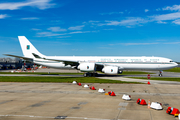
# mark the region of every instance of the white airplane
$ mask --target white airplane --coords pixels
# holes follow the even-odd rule
[[[124,70],[154,70],[159,71],[159,76],[162,76],[162,72],[160,71],[170,69],[178,66],[178,64],[170,59],[161,57],[143,57],[145,56],[139,57],[118,57],[98,56],[46,56],[40,53],[29,41],[25,36],[18,36],[19,40],[22,50],[24,56],[19,56],[15,55],[5,54],[4,55],[8,56],[17,57],[25,60],[30,61],[36,64],[54,68],[61,68],[59,69],[66,68],[72,68],[77,69],[83,72],[85,72],[84,74],[85,78],[87,76],[92,76],[97,71],[101,71],[105,73],[106,74],[115,75],[120,73]]]

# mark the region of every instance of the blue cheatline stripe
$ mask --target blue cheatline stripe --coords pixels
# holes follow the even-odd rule
[[[159,63],[155,62],[157,63],[149,62],[94,62],[96,63],[105,64],[109,63],[113,64],[111,63],[118,64],[174,64],[172,63]],[[59,63],[61,62],[51,61],[33,61],[36,62],[49,63]]]
[[[59,63],[61,62],[51,61],[35,61],[33,62],[45,63]]]
[[[98,63],[103,63],[101,64],[106,63],[112,63],[125,64],[173,64],[171,63],[161,63],[155,62],[157,63],[151,62],[95,62]]]

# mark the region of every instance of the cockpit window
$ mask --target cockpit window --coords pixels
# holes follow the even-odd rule
[[[175,61],[171,61],[169,62],[173,62]]]

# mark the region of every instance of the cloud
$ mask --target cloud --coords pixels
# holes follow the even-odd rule
[[[164,8],[162,8],[162,10],[166,10],[175,11],[180,11],[180,5],[174,5],[171,7],[172,6],[168,6]]]
[[[126,46],[138,46],[142,45],[140,46],[153,45],[159,45],[157,44],[164,45],[168,44],[171,45],[169,44],[176,45],[178,44],[179,46],[180,42],[164,42],[168,40],[155,40],[159,42],[145,43],[119,43],[113,44],[109,44],[109,46],[121,45]]]
[[[105,30],[116,30],[114,29],[102,29]]]
[[[37,32],[37,37],[49,37],[56,36],[65,35],[63,34],[58,34],[50,32],[39,32],[38,34]]]
[[[114,25],[127,26],[138,25],[150,22],[152,22],[156,21],[158,23],[165,24],[168,22],[162,22],[164,21],[171,20],[175,20],[180,18],[180,12],[175,12],[177,13],[173,13],[158,15],[150,16],[145,18],[137,17],[135,17],[129,18],[125,20],[121,20],[120,22],[116,21],[107,21],[110,22],[105,25]],[[173,23],[177,23],[180,21],[177,21]]]
[[[90,20],[89,23],[97,23],[101,21],[96,21]]]
[[[148,12],[150,10],[146,9],[145,8],[145,12]]]
[[[106,47],[97,47],[100,49],[112,49],[114,48]]]
[[[121,44],[126,46],[135,45],[150,45],[159,44],[157,43],[121,43]]]
[[[52,1],[50,0],[28,0],[24,2],[12,2],[0,3],[0,10],[14,10],[21,9],[23,7],[28,7],[26,6],[33,7],[34,7],[42,10],[54,7],[56,5],[53,3],[49,3]]]
[[[3,42],[8,41],[16,41],[17,43],[18,39],[17,37],[6,37],[0,36],[0,37],[1,42],[5,41]]]
[[[40,18],[34,17],[30,17],[26,18],[21,18],[21,20],[38,20]]]
[[[165,14],[161,15],[151,16],[149,17],[152,18],[152,21],[157,21],[157,23],[160,23],[167,24],[167,20],[168,21],[172,21],[172,23],[179,25],[180,25],[180,12],[178,12],[174,13]],[[166,21],[166,22],[162,22],[165,21]]]
[[[148,22],[144,19],[139,17],[134,17],[136,18],[133,17],[131,18],[130,18],[126,20],[123,20],[119,23],[122,25],[135,25],[140,23],[144,23]]]
[[[60,34],[51,32],[39,32],[37,33],[37,37],[54,37],[63,38],[72,37],[70,36],[63,36],[66,35],[76,34],[85,33],[96,32],[98,31],[74,31],[76,32],[64,33]]]
[[[180,42],[169,42],[167,43],[163,43],[166,44],[180,44]]]
[[[71,34],[84,33],[90,33],[92,31],[77,31],[75,32],[71,32],[67,34]]]
[[[151,45],[160,44],[157,42],[153,43],[121,43],[113,44],[109,44],[110,46],[119,45],[129,46],[140,45]]]
[[[8,17],[9,17],[9,16],[5,14],[1,14],[0,17],[0,19],[4,19]]]
[[[67,38],[72,36],[59,36],[61,37],[57,37],[60,38]]]
[[[172,22],[173,23],[180,25],[180,19],[178,19]]]
[[[167,22],[157,21],[157,23],[163,24],[167,24]]]
[[[157,11],[164,11],[168,10],[173,11],[180,11],[180,5],[174,5],[172,6],[167,6],[163,8],[159,8],[155,10]]]
[[[157,42],[155,43],[121,43],[119,44],[127,46],[134,45],[152,45],[159,44]]]
[[[33,28],[30,30],[36,31],[40,31],[42,29]]]
[[[65,29],[63,29],[59,27],[51,27],[47,29],[50,30],[53,32],[59,32],[68,31]]]
[[[111,25],[116,26],[125,26],[129,27],[133,25],[138,25],[139,24],[149,22],[147,20],[139,17],[134,18],[136,17],[131,17],[125,20],[117,21],[107,21],[106,19],[105,23],[99,23],[98,26],[108,25],[109,26],[113,26]]]
[[[83,51],[83,49],[72,49],[72,51]]]
[[[52,43],[56,45],[61,45],[59,44],[64,45],[71,45],[71,43],[64,42],[56,41],[50,41],[50,43]],[[61,37],[56,37],[59,38]]]
[[[154,22],[155,22],[159,24],[167,24],[169,22],[179,25],[180,25],[180,12],[176,12],[174,13],[170,13],[166,14],[156,15],[144,17],[129,17],[123,20],[118,21],[114,20],[108,21],[110,20],[106,20],[103,22],[99,22],[99,21],[95,24],[92,25],[103,26],[124,26],[128,28],[132,28],[134,26],[144,26],[142,25],[147,23]]]
[[[156,11],[161,11],[161,8],[157,8],[159,9],[156,9]]]
[[[160,8],[156,9],[156,11],[160,11],[161,10],[166,11],[167,10],[174,11],[178,11],[178,12],[166,14],[151,16],[149,17],[154,19],[151,20],[153,21],[157,21],[157,23],[160,23],[167,24],[167,20],[168,21],[172,21],[172,23],[179,25],[180,25],[180,11],[179,13],[180,9],[180,5],[174,5],[172,6],[168,6],[161,9]],[[164,22],[165,20],[166,22]]]
[[[173,13],[160,15],[151,16],[150,18],[153,18],[154,21],[158,21],[167,20],[174,20],[180,18],[180,12],[175,12],[177,13]]]
[[[159,40],[155,40],[161,42],[166,41],[168,40],[161,39]]]
[[[127,28],[131,28],[131,27],[136,25],[141,26],[146,23],[153,22],[155,22],[159,24],[167,24],[168,22],[169,21],[176,24],[180,25],[180,12],[174,12],[176,13],[171,13],[159,15],[148,16],[144,18],[140,17],[130,17],[124,20],[118,21],[109,21],[107,20],[103,22],[96,24],[99,26],[105,26],[103,25],[110,26],[126,26]]]
[[[85,25],[81,25],[81,26],[70,27],[67,29],[72,30],[82,30]]]
[[[100,13],[100,15],[108,15],[119,14],[123,14],[125,12],[110,12],[108,13]]]
[[[164,8],[159,8],[155,10],[158,11],[165,10],[178,11],[178,12],[169,13],[165,14],[155,15],[143,17],[128,17],[124,19],[117,21],[119,20],[106,20],[102,22],[103,21],[99,22],[101,21],[96,22],[90,21],[88,22],[91,23],[94,27],[94,25],[99,26],[126,26],[127,28],[131,28],[136,25],[141,26],[146,23],[150,23],[154,22],[158,24],[164,24],[173,23],[179,25],[180,25],[180,5],[175,5],[171,6],[168,6]],[[145,12],[148,12],[149,10],[150,9],[145,9]]]

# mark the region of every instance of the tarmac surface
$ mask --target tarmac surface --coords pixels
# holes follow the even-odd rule
[[[70,74],[64,75],[54,75],[48,74],[49,73],[53,72],[51,73],[81,73],[80,71],[73,69],[57,69],[50,68],[46,69],[38,69],[34,71],[36,72],[48,73],[46,75],[28,74],[20,74],[22,73],[16,74],[0,74],[0,76],[61,76],[76,77],[83,77],[83,75]],[[130,75],[125,75],[121,74],[117,75],[106,75],[101,73],[99,74],[98,72],[99,76],[97,77],[110,77],[108,78],[117,77],[147,77],[147,74]],[[163,70],[163,76],[161,77],[172,77],[176,78],[176,77],[180,78],[180,73],[174,72],[164,72]],[[152,76],[150,77],[160,77],[159,75],[159,71],[143,71],[149,73],[154,73],[150,75]],[[0,72],[10,72],[15,70],[0,70]]]
[[[132,78],[120,77],[97,77],[100,79],[105,79],[116,80],[130,82],[136,82],[147,83],[148,81],[152,84],[175,84],[180,85],[180,82],[173,81],[169,81],[157,80],[141,79],[137,79],[133,78],[132,80]]]
[[[179,120],[173,116],[166,113],[167,107],[172,106],[170,107],[180,108],[180,90],[179,92],[180,86],[175,84],[171,85],[167,84],[150,84],[152,85],[143,84],[89,84],[90,86],[94,86],[97,90],[91,90],[88,88],[84,88],[75,84],[69,83],[8,83],[4,83],[0,83],[0,120],[45,120],[59,119],[74,120],[84,120],[82,119],[91,120]],[[136,102],[137,98],[145,99],[147,103],[149,99],[152,102],[158,102],[162,103],[163,110],[148,109],[147,106],[138,105]],[[113,91],[115,92],[116,96],[110,96],[103,93],[98,93],[99,88],[102,88],[106,90],[106,92]],[[122,100],[122,94],[127,94],[131,95],[132,100],[128,101]]]
[[[28,74],[21,74],[21,72],[18,73],[20,74],[3,74],[1,73],[0,76],[61,76],[76,77],[83,77],[83,75],[70,74],[64,75],[54,75],[48,74],[49,73],[53,72],[51,73],[81,73],[80,71],[73,69],[56,69],[51,68],[47,69],[38,69],[34,71],[36,72],[48,73],[46,75]],[[147,77],[147,74],[126,75],[122,74],[116,75],[106,75],[101,73],[99,74],[98,72],[99,77]],[[180,73],[174,72],[163,72],[163,76],[161,77],[180,77]],[[154,73],[150,75],[152,76],[150,77],[160,77],[159,75],[159,71],[143,71],[149,73]],[[0,70],[0,72],[8,72],[14,71],[16,70]]]
[[[135,79],[127,78],[123,76],[102,76],[98,78],[106,79],[126,81],[133,81],[147,83],[147,81],[150,81],[151,85],[143,84],[101,84],[95,83],[88,86],[94,86],[97,90],[91,90],[87,88],[70,83],[16,83],[0,82],[0,120],[49,120],[56,119],[77,120],[81,120],[85,119],[90,120],[178,120],[178,118],[173,116],[166,113],[168,106],[180,109],[180,87],[179,82],[165,81],[147,80]],[[152,102],[158,102],[162,103],[163,110],[148,109],[147,104],[146,106],[138,105],[136,102],[138,98],[145,99],[148,104],[148,99]],[[113,91],[115,92],[116,96],[110,96],[103,93],[98,93],[99,88],[103,88],[106,92]],[[162,77],[169,76],[174,76],[178,77],[180,74],[178,73],[170,73],[164,72]],[[127,94],[131,95],[132,100],[128,101],[122,100],[123,94]],[[152,75],[152,77],[158,76],[158,72]],[[10,74],[3,74],[7,76]],[[139,75],[142,76],[148,76],[146,75]]]

